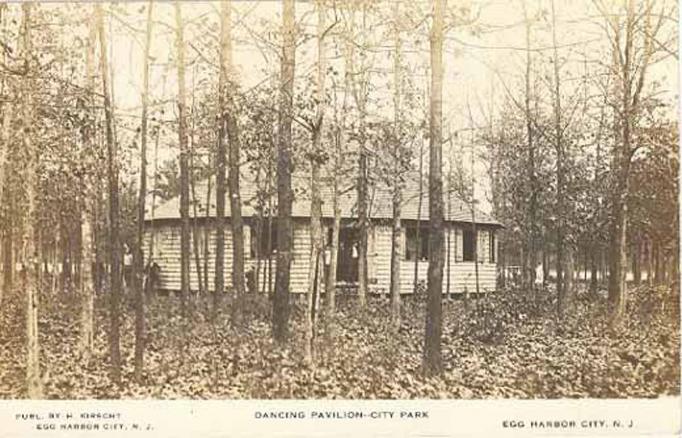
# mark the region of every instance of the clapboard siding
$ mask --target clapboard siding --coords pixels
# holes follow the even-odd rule
[[[181,281],[180,256],[180,232],[179,227],[171,226],[154,226],[154,251],[153,258],[160,267],[159,284],[160,289],[179,290]],[[305,292],[307,287],[308,265],[308,260],[310,248],[310,234],[307,226],[297,221],[294,225],[294,244],[292,254],[290,281],[290,291],[297,293]],[[215,229],[208,224],[208,289],[213,291],[215,268]],[[232,274],[232,234],[228,223],[225,230],[225,268],[226,288],[231,283],[230,279]],[[245,272],[256,269],[257,260],[250,256],[250,247],[251,231],[249,226],[245,225],[244,229],[245,245]],[[191,242],[190,273],[190,288],[198,291],[199,285],[196,269],[194,249],[194,240],[190,238]],[[261,267],[258,280],[259,292],[268,281],[267,259],[262,259],[260,263]],[[203,244],[206,230],[204,224],[199,227],[199,253],[202,277],[203,280],[204,252]],[[276,256],[273,256],[271,264],[272,270],[272,282],[274,288],[274,273],[276,269]],[[147,230],[145,248],[149,248],[152,230]]]
[[[462,225],[450,223],[445,228],[445,252],[446,261],[443,273],[443,293],[476,292],[475,263],[463,262]],[[159,287],[163,289],[180,290],[180,227],[173,225],[154,225],[154,259],[160,267]],[[390,262],[392,243],[392,230],[390,225],[377,223],[370,228],[368,239],[368,274],[370,292],[388,293],[390,285]],[[307,220],[297,220],[293,222],[294,236],[290,281],[290,290],[294,293],[305,293],[307,289],[310,246],[310,232]],[[478,229],[478,256],[479,286],[481,292],[494,290],[496,282],[496,264],[490,261],[490,242],[491,228]],[[202,279],[204,262],[203,238],[208,237],[208,289],[213,291],[215,260],[215,231],[212,225],[208,224],[208,231],[202,223],[199,227],[199,251]],[[403,232],[400,276],[401,280],[401,293],[408,294],[414,291],[414,260],[404,260],[405,248],[404,227]],[[257,283],[259,292],[274,288],[276,257],[272,257],[270,274],[267,259],[261,259]],[[232,259],[232,234],[228,223],[225,230],[225,286],[231,285]],[[245,272],[256,271],[257,260],[250,256],[251,227],[245,224]],[[190,285],[192,290],[199,290],[193,243],[191,238]],[[418,281],[426,281],[429,261],[418,261]],[[146,237],[148,250],[152,231],[148,229]]]
[[[380,293],[388,293],[390,286],[390,265],[392,245],[392,229],[390,225],[376,225],[372,227],[373,243],[373,251],[370,251],[371,259],[367,262],[372,264],[371,275],[369,276],[370,282],[370,289]],[[402,251],[404,254],[404,244]]]

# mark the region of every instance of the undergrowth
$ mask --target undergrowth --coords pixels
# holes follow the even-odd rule
[[[94,354],[87,363],[78,356],[79,306],[74,294],[42,296],[40,319],[41,364],[47,398],[195,398],[535,398],[594,397],[603,398],[648,397],[679,394],[679,291],[663,286],[644,286],[630,290],[626,320],[618,330],[609,329],[607,304],[603,294],[591,295],[579,288],[563,318],[556,317],[556,296],[550,289],[532,293],[516,290],[505,290],[474,298],[443,299],[443,373],[436,377],[424,377],[421,372],[425,304],[423,294],[403,298],[401,326],[397,332],[391,329],[388,297],[371,296],[367,310],[358,310],[355,297],[339,295],[337,315],[332,319],[321,313],[316,341],[316,360],[314,368],[305,364],[302,357],[302,300],[294,301],[288,346],[276,346],[271,339],[270,303],[264,295],[245,298],[242,323],[232,323],[229,299],[225,299],[217,322],[210,322],[211,297],[194,297],[189,318],[181,318],[178,298],[171,296],[150,296],[147,308],[147,341],[143,382],[133,380],[134,314],[131,300],[126,299],[122,310],[121,347],[124,362],[121,386],[113,385],[108,374],[108,317],[105,295],[96,300],[96,333]],[[0,314],[0,398],[25,398],[24,369],[25,348],[23,296],[17,291],[6,295]]]

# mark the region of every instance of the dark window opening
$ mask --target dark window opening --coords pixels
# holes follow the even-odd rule
[[[341,228],[339,231],[339,237],[337,259],[337,268],[336,273],[338,282],[345,282],[354,283],[358,281],[359,250],[358,243],[358,234],[356,228]]]
[[[264,220],[262,227],[262,235],[259,235],[257,227],[251,227],[251,246],[250,250],[251,258],[266,258],[276,254],[277,250],[277,239],[278,235],[277,230],[277,225],[274,219],[269,227],[267,220]],[[268,236],[268,227],[270,228],[269,239]]]
[[[419,229],[415,226],[406,226],[406,232],[405,259],[409,261],[414,261],[416,258],[423,261],[428,260],[428,246],[429,230],[428,226],[420,226]]]
[[[474,261],[475,245],[475,238],[473,230],[469,229],[465,229],[463,232],[463,261],[468,262]]]
[[[490,231],[490,240],[489,244],[490,254],[489,260],[490,258],[490,263],[495,263],[496,261],[495,257],[496,255],[495,247],[496,239],[495,233],[494,231]]]

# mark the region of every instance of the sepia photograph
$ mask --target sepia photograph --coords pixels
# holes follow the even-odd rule
[[[680,395],[679,96],[679,13],[677,0],[232,0],[199,2],[150,0],[130,2],[6,2],[0,4],[0,400],[67,400],[513,400],[678,399]],[[247,415],[255,420],[386,418],[419,424],[430,412],[415,408],[381,412],[359,407],[325,413],[264,404]],[[510,416],[499,428],[632,428],[631,419],[576,420],[554,416],[517,422]],[[104,426],[117,415],[96,411],[79,419]],[[10,412],[13,421],[43,420],[25,408]]]

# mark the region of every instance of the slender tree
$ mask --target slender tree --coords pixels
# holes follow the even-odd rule
[[[479,255],[479,232],[476,220],[476,201],[475,186],[476,182],[475,171],[475,137],[473,119],[470,108],[467,101],[470,125],[470,141],[471,151],[470,162],[471,182],[470,201],[471,219],[472,223],[471,227],[473,235],[473,251],[475,280],[475,286],[476,296],[480,295]]]
[[[31,34],[32,26],[32,5],[25,2],[22,6],[23,17],[20,33],[21,37],[22,55],[25,75],[22,84],[22,101],[21,105],[22,121],[21,138],[23,148],[28,157],[25,169],[25,182],[27,207],[23,223],[22,242],[23,287],[26,294],[26,337],[27,347],[26,380],[29,399],[42,398],[43,394],[42,381],[40,373],[40,353],[38,320],[39,306],[39,291],[36,283],[37,277],[36,267],[39,261],[36,239],[35,220],[37,189],[36,173],[38,156],[33,141],[34,134],[32,121],[34,115],[33,91],[32,38]]]
[[[402,229],[401,225],[402,219],[402,159],[400,139],[401,119],[402,59],[402,43],[400,29],[400,0],[393,7],[394,30],[394,64],[393,68],[394,78],[394,138],[395,142],[393,156],[394,160],[393,189],[393,199],[392,242],[391,252],[390,277],[391,318],[393,330],[397,330],[400,326],[400,295],[401,283],[400,279],[402,248]]]
[[[5,183],[9,174],[8,161],[13,113],[10,106],[12,102],[8,101],[2,103],[0,118],[0,197],[7,208],[9,197],[6,193],[6,187]],[[11,286],[12,266],[11,219],[8,208],[2,213],[3,229],[0,235],[0,252],[2,255],[3,277],[0,281],[0,305],[2,304],[3,296],[3,292],[8,290]],[[0,28],[4,36],[7,30],[7,12],[9,8],[9,4],[2,4],[0,7]],[[12,85],[8,75],[4,75],[1,82],[3,94],[7,94]],[[7,64],[8,55],[6,51],[1,54],[3,63]]]
[[[554,138],[556,153],[556,191],[557,209],[556,238],[556,264],[558,307],[558,315],[562,317],[568,304],[568,296],[570,292],[566,286],[565,271],[565,264],[566,252],[564,223],[567,212],[564,198],[565,182],[564,170],[566,162],[564,135],[564,123],[562,119],[561,88],[560,62],[558,58],[558,46],[556,34],[556,12],[554,0],[551,1],[552,20],[553,66],[553,82],[554,88],[553,92],[554,128]]]
[[[348,111],[348,93],[350,89],[351,74],[349,66],[350,62],[351,42],[347,39],[343,45],[344,75],[342,97],[339,112],[338,91],[334,76],[330,77],[333,82],[333,124],[332,136],[334,148],[331,173],[333,218],[331,239],[329,243],[330,251],[329,271],[326,288],[326,298],[327,322],[333,321],[336,308],[336,285],[338,262],[339,236],[341,225],[341,204],[339,198],[341,194],[342,170],[345,164],[344,154],[345,150],[345,133],[346,119]],[[327,334],[331,334],[331,325],[328,325]]]
[[[445,0],[433,0],[433,20],[430,37],[431,83],[430,109],[429,168],[429,261],[427,279],[427,303],[425,333],[424,370],[426,374],[436,374],[441,372],[442,368],[441,343],[442,329],[442,290],[444,258],[444,225],[442,167],[442,103],[443,81],[443,52]]]
[[[531,42],[532,20],[528,13],[526,0],[522,0],[522,8],[524,12],[526,56],[524,80],[524,110],[526,133],[526,142],[528,158],[527,168],[530,194],[527,213],[528,220],[527,245],[526,255],[527,261],[524,265],[523,281],[532,294],[535,289],[535,271],[537,264],[537,254],[536,241],[538,200],[536,152],[536,144],[534,136],[533,119],[531,104],[532,92],[531,88],[532,74],[532,59]]]
[[[81,310],[80,347],[81,353],[86,361],[91,357],[94,340],[94,281],[92,268],[94,261],[95,244],[94,237],[94,210],[96,203],[94,199],[92,203],[87,201],[88,197],[86,193],[81,215],[82,229],[82,244],[81,249],[84,268],[83,277],[81,281]],[[94,108],[95,78],[95,56],[97,34],[94,20],[91,19],[88,26],[89,30],[86,53],[86,84],[90,106]],[[93,122],[84,132],[84,143],[88,148],[95,149],[94,131],[95,127]]]
[[[196,164],[196,119],[195,90],[196,92],[195,81],[197,72],[196,63],[192,77],[191,102],[189,111],[191,123],[189,128],[188,157],[188,174],[192,210],[191,231],[191,244],[194,257],[194,263],[198,289],[199,294],[203,294],[204,290],[200,249],[201,251],[199,228],[199,197],[196,191],[196,181],[197,177]]]
[[[273,302],[273,336],[276,342],[281,344],[285,343],[288,337],[288,326],[290,310],[290,294],[289,290],[293,234],[291,217],[293,196],[291,183],[292,161],[291,151],[292,135],[293,100],[296,43],[295,38],[295,0],[283,0],[282,53],[280,79],[279,102],[279,124],[277,144],[278,157],[277,162],[277,208],[278,212],[277,229],[277,256],[275,286],[275,294]]]
[[[312,125],[312,144],[310,156],[311,173],[310,178],[311,206],[311,247],[309,263],[306,317],[306,340],[304,356],[308,363],[314,363],[314,343],[317,315],[316,309],[319,295],[321,282],[323,241],[321,220],[322,212],[322,202],[319,189],[320,168],[322,152],[322,141],[325,111],[326,55],[325,35],[326,31],[326,9],[323,0],[316,0],[316,6],[318,15],[317,30],[317,66],[315,98],[317,105],[315,119]]]
[[[417,294],[419,286],[419,264],[420,260],[419,253],[419,248],[421,248],[421,239],[424,237],[421,235],[422,221],[422,217],[421,215],[423,206],[424,190],[424,140],[420,141],[418,167],[418,189],[417,212],[415,235],[415,248],[417,248],[415,254],[413,270],[413,293]]]
[[[135,378],[139,383],[142,378],[145,339],[144,292],[144,262],[143,249],[145,228],[144,223],[145,207],[147,192],[147,152],[148,130],[149,84],[149,71],[153,18],[153,1],[150,0],[147,7],[147,21],[144,52],[143,87],[141,96],[142,104],[141,127],[140,168],[140,183],[138,199],[137,222],[137,243],[134,262],[136,295],[135,318],[135,346],[134,369]]]
[[[207,294],[210,290],[209,281],[209,274],[208,270],[209,264],[209,243],[210,229],[208,225],[210,223],[211,213],[211,193],[213,189],[212,184],[212,176],[209,175],[207,183],[205,198],[205,203],[206,207],[203,237],[203,281]],[[208,159],[208,166],[209,170],[213,166],[211,153],[209,150]]]
[[[368,76],[368,66],[366,62],[367,36],[367,10],[369,5],[365,2],[361,2],[362,12],[361,20],[360,41],[359,46],[363,52],[360,57],[361,59],[357,70],[355,43],[352,47],[350,55],[350,65],[351,73],[354,78],[353,83],[353,94],[358,113],[358,131],[357,138],[359,146],[358,155],[358,174],[356,186],[357,191],[358,229],[358,303],[361,309],[367,308],[368,265],[367,261],[369,224],[368,197],[369,182],[368,167],[367,134],[367,118]],[[351,32],[354,35],[355,27],[355,5],[352,5]]]
[[[612,152],[611,163],[612,185],[610,220],[611,225],[610,234],[608,299],[611,312],[611,328],[617,327],[622,321],[624,316],[626,296],[628,200],[631,159],[639,146],[634,139],[642,111],[645,80],[655,51],[654,44],[663,22],[665,11],[655,12],[653,0],[647,0],[637,9],[635,0],[626,0],[622,6],[624,11],[611,11],[601,2],[596,2],[602,14],[607,20],[606,32],[611,44],[614,62],[611,73],[616,79],[614,98],[610,104],[617,109],[614,122],[615,146]]]
[[[226,125],[224,117],[218,117],[219,124],[216,156],[215,160],[216,172],[216,217],[215,221],[216,235],[214,287],[212,316],[214,321],[218,314],[221,298],[224,292],[225,238],[225,225],[226,165],[226,142],[227,138]],[[221,32],[219,56],[221,67],[219,78],[218,105],[221,110],[225,108],[228,83],[227,70],[224,65],[223,59],[230,46],[228,28],[231,28],[229,10],[231,5],[222,1],[221,6]]]
[[[244,298],[245,287],[244,282],[244,243],[243,222],[241,210],[240,183],[240,159],[241,153],[239,129],[234,106],[234,95],[229,91],[236,86],[233,72],[232,59],[231,10],[231,1],[223,5],[222,13],[227,15],[223,20],[222,32],[226,33],[221,38],[223,53],[221,71],[225,77],[228,87],[222,91],[227,91],[224,102],[227,106],[222,108],[229,142],[229,161],[228,188],[230,199],[230,208],[231,214],[230,221],[232,233],[232,246],[233,252],[232,275],[233,291],[236,304]],[[232,320],[236,320],[239,316],[241,305],[235,305]]]
[[[181,3],[177,0],[174,4],[175,8],[176,34],[176,65],[178,81],[178,127],[180,158],[180,194],[181,242],[180,252],[181,266],[181,303],[183,315],[185,316],[190,286],[190,231],[189,208],[189,179],[188,148],[186,102],[185,59],[184,25],[182,15]]]
[[[102,77],[102,94],[104,98],[104,103],[107,155],[107,166],[109,201],[109,230],[110,272],[110,291],[109,295],[110,315],[110,330],[109,334],[112,380],[116,383],[120,383],[121,372],[120,335],[121,255],[119,236],[119,176],[117,147],[114,135],[114,124],[112,106],[112,101],[110,97],[109,70],[107,51],[108,46],[104,26],[103,10],[101,4],[96,4],[96,17],[100,46],[100,70]]]
[[[153,162],[154,174],[152,192],[152,202],[150,216],[152,224],[154,223],[156,212],[156,203],[159,181],[159,170],[158,166],[159,156],[158,158],[160,136],[161,132],[161,126],[157,125],[154,131],[155,138],[154,143]],[[151,267],[151,263],[154,257],[154,253],[156,236],[156,227],[152,226],[150,232],[149,247],[148,251],[149,257],[149,264]],[[166,71],[164,71],[162,79],[162,88],[161,95],[165,96],[167,78]]]

